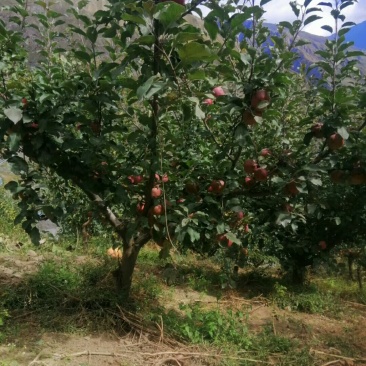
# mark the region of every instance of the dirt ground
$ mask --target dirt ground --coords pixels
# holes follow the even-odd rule
[[[0,366],[35,365],[60,366],[64,365],[75,366],[96,366],[111,365],[115,366],[164,365],[198,365],[220,365],[220,358],[215,358],[218,350],[190,347],[180,344],[167,343],[162,340],[152,339],[146,334],[134,332],[121,337],[113,333],[80,334],[76,333],[61,334],[40,331],[36,325],[32,326],[32,315],[23,320],[27,324],[12,343],[0,345]],[[317,365],[366,365],[366,306],[344,301],[344,314],[338,319],[330,318],[317,314],[308,314],[279,309],[273,306],[265,299],[261,297],[250,300],[238,297],[235,293],[229,294],[218,303],[215,297],[193,291],[176,288],[172,291],[173,297],[165,304],[166,308],[178,309],[178,304],[198,302],[209,306],[213,304],[225,307],[239,306],[247,308],[248,316],[247,322],[251,332],[260,332],[266,327],[271,329],[275,335],[299,340],[304,345],[311,347]],[[9,245],[3,242],[2,247],[3,251],[0,255],[0,292],[2,285],[11,283],[15,285],[27,275],[35,272],[41,263],[47,258],[33,250],[21,251],[16,243]],[[354,352],[351,358],[349,353],[344,357],[344,350],[337,346],[342,343]],[[75,259],[81,263],[89,259],[85,256],[80,256]],[[277,364],[275,358],[271,364]],[[357,363],[350,358],[358,359]]]

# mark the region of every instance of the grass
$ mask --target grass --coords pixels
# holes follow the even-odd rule
[[[107,258],[91,259],[83,264],[75,265],[76,254],[62,255],[62,247],[53,260],[47,261],[40,267],[39,271],[17,286],[3,287],[0,298],[0,305],[9,312],[10,318],[4,318],[3,335],[0,342],[9,342],[20,337],[24,331],[24,318],[37,325],[39,331],[83,333],[113,330],[122,333],[130,329],[119,317],[117,305],[123,305],[115,290],[111,272],[116,264]],[[167,286],[162,275],[166,262],[159,261],[157,251],[147,248],[141,252],[135,277],[133,292],[136,314],[147,324],[163,322],[165,331],[180,340],[190,344],[201,344],[208,347],[216,347],[229,352],[243,352],[253,358],[263,360],[275,358],[278,365],[313,365],[313,360],[309,353],[309,346],[303,345],[297,340],[281,335],[275,334],[271,326],[266,326],[258,333],[250,332],[247,321],[250,312],[248,306],[233,306],[225,307],[216,305],[194,304],[181,305],[175,309],[166,309],[164,303],[166,298],[174,296],[174,286]],[[335,310],[334,303],[343,293],[340,289],[344,284],[337,286],[329,279],[325,281],[318,279],[306,290],[298,291],[277,282],[267,288],[269,298],[277,305],[283,308],[290,306],[294,311],[325,314],[329,316]],[[210,275],[216,268],[210,263],[206,273],[201,261],[190,257],[186,263],[180,262],[177,269],[191,276],[178,286],[190,291],[197,289],[198,284],[203,286],[203,290],[208,293],[218,286],[218,276],[213,276],[212,283]],[[345,347],[339,347],[340,339],[328,337],[323,343],[330,347],[334,346],[348,354],[352,352],[351,344],[343,343]],[[253,276],[251,286],[256,287],[255,279],[260,282],[266,280]],[[227,361],[224,365],[235,365],[235,362]],[[297,323],[298,330],[302,332],[302,325]]]

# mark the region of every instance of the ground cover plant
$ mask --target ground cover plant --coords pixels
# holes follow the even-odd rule
[[[289,3],[297,20],[280,22],[274,34],[263,24],[265,0],[225,1],[125,1],[109,0],[106,6],[92,14],[85,11],[86,2],[65,1],[67,10],[62,12],[51,2],[38,1],[30,7],[27,1],[17,0],[15,5],[4,7],[0,21],[0,154],[10,165],[13,175],[7,174],[0,207],[4,213],[1,227],[2,249],[38,258],[31,261],[40,270],[26,280],[28,270],[19,270],[19,288],[6,288],[0,304],[0,325],[11,315],[15,317],[44,308],[44,318],[36,318],[42,328],[47,323],[64,332],[68,326],[93,330],[91,313],[102,327],[108,313],[107,327],[125,331],[145,321],[166,326],[170,337],[195,344],[234,346],[244,352],[256,349],[257,356],[269,363],[276,352],[290,355],[282,362],[312,363],[311,347],[322,338],[307,342],[308,349],[301,353],[294,341],[269,322],[253,337],[245,320],[251,313],[244,302],[269,304],[279,311],[326,315],[332,319],[347,316],[348,306],[364,306],[363,276],[366,264],[365,243],[365,154],[366,98],[364,78],[357,65],[364,53],[354,50],[344,36],[354,24],[344,17],[344,9],[356,3],[350,0],[317,3],[307,0],[303,4]],[[294,71],[299,49],[307,44],[299,35],[312,22],[321,20],[322,12],[330,12],[335,23],[322,25],[331,35],[323,49],[316,52],[323,60]],[[213,297],[202,302],[197,298],[169,309],[167,293],[178,296],[183,287]],[[37,223],[47,218],[60,225],[62,233],[58,239],[40,234]],[[350,360],[362,359],[363,348],[355,343],[342,350]],[[138,317],[134,323],[120,322],[122,308]],[[21,226],[43,255],[28,246],[27,240],[12,224]],[[201,20],[200,3],[208,7],[208,14]],[[294,318],[288,329],[296,328],[300,320]],[[246,299],[236,307],[232,298]],[[4,265],[5,273],[16,273]],[[136,283],[132,281],[137,262]],[[328,342],[339,344],[335,336]],[[156,300],[156,308],[148,307]]]

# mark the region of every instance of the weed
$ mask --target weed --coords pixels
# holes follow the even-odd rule
[[[184,314],[183,318],[175,312],[170,310],[164,317],[164,323],[172,332],[180,337],[193,343],[207,343],[217,345],[229,344],[233,347],[244,349],[248,349],[252,343],[246,326],[243,321],[245,317],[244,312],[228,310],[224,313],[218,309],[210,310],[203,310],[199,304],[193,305],[181,305],[180,309]]]
[[[315,285],[292,289],[276,283],[272,295],[272,299],[276,305],[282,308],[286,308],[292,310],[309,313],[318,313],[322,314],[326,313],[331,313],[336,314],[339,308],[334,296],[329,292],[324,293],[319,291]]]

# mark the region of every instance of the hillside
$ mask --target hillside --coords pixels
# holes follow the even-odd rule
[[[321,57],[314,52],[324,49],[324,45],[327,38],[304,32],[300,32],[300,38],[301,38],[311,43],[294,50],[300,57],[294,64],[293,70],[296,70],[304,62],[308,67],[315,62],[320,61]],[[355,44],[354,50],[359,49],[366,49],[366,37],[363,36],[366,34],[366,20],[365,22],[358,24],[351,29],[347,35],[347,41],[353,41]],[[83,10],[86,14],[92,14],[96,11],[101,9],[109,2],[106,0],[95,0],[90,2]],[[204,29],[203,21],[199,17],[189,16],[188,21],[198,27]],[[55,10],[67,15],[66,11],[69,6],[66,2],[60,2],[55,6]],[[39,6],[34,4],[36,0],[29,0],[28,5],[28,12],[31,14],[40,10]],[[366,75],[366,57],[359,58],[359,64],[360,70],[363,75]],[[265,25],[270,30],[272,34],[278,34],[277,24],[265,23]],[[27,38],[31,40],[34,38],[34,31],[31,27],[26,30]],[[14,5],[15,0],[3,0],[1,5]],[[36,47],[33,41],[29,41],[30,51],[35,51]],[[76,3],[78,1],[72,0]],[[34,60],[34,53],[32,58]]]

